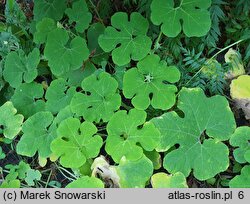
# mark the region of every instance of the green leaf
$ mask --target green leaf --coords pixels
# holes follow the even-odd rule
[[[15,180],[8,181],[4,181],[0,186],[0,188],[20,188],[20,181],[15,179]]]
[[[91,170],[91,166],[93,161],[93,159],[88,159],[84,165],[79,168],[79,174],[83,176],[91,176],[92,172]]]
[[[230,139],[230,144],[234,147],[238,147],[236,148],[235,148],[233,153],[234,155],[235,160],[240,163],[246,163],[246,162],[250,163],[250,148],[249,144],[250,138],[250,127],[244,126],[240,126],[242,127],[238,127]]]
[[[52,152],[60,158],[60,162],[62,166],[69,168],[77,168],[81,167],[85,163],[87,159],[96,157],[99,153],[100,149],[102,145],[102,138],[97,135],[93,135],[97,132],[97,128],[91,122],[86,122],[80,123],[79,119],[73,118],[68,118],[60,123],[59,128],[58,126],[57,133],[58,137],[51,143],[51,148]]]
[[[95,23],[90,26],[87,32],[87,35],[88,47],[90,51],[91,55],[91,61],[97,64],[102,65],[100,64],[104,61],[107,61],[109,56],[109,53],[104,52],[101,48],[98,43],[98,39],[100,35],[104,34],[105,28],[105,27],[102,23],[98,22],[99,23]]]
[[[160,139],[160,135],[159,131],[155,128],[154,124],[150,122],[145,122],[147,115],[145,111],[135,109],[131,109],[128,113],[124,110],[116,112],[110,120],[107,126],[108,137],[107,137],[105,149],[108,154],[112,156],[113,159],[117,164],[124,155],[128,160],[137,160],[142,157],[144,148],[147,151],[151,151],[155,149],[159,143]]]
[[[211,24],[210,14],[208,10],[211,4],[211,0],[182,0],[179,5],[175,6],[174,4],[175,0],[153,0],[151,6],[151,18],[152,22],[156,25],[161,25],[161,31],[169,37],[176,37],[181,31],[183,28],[183,31],[187,37],[194,37],[192,36],[200,37],[206,35],[209,30],[210,30]]]
[[[158,152],[154,150],[155,151],[144,151],[144,155],[152,161],[155,171],[156,170],[160,169],[162,165],[162,161],[161,156]]]
[[[94,73],[96,71],[96,67],[89,61],[87,61],[84,66],[85,67],[76,70],[70,71],[60,76],[60,77],[65,79],[68,83],[69,87],[70,86],[80,87],[81,85],[82,80]]]
[[[116,110],[118,110],[121,104],[121,96],[117,93],[118,85],[117,81],[109,74],[105,72],[101,72],[97,74],[92,74],[92,75],[84,79],[81,86],[83,90],[83,93],[76,93],[73,97],[70,105],[73,113],[75,113],[79,116],[83,116],[85,120],[92,122],[94,121],[98,123],[102,119],[105,123],[110,119]]]
[[[152,43],[150,37],[146,36],[149,26],[148,22],[140,13],[134,12],[130,15],[130,22],[128,19],[128,15],[123,12],[116,12],[111,18],[111,24],[113,27],[110,26],[106,28],[104,34],[99,37],[98,41],[101,48],[106,52],[112,51],[112,58],[115,64],[120,66],[128,64],[132,60],[137,61],[143,59],[149,52],[151,48]]]
[[[78,36],[74,37],[71,41],[67,32],[68,31],[58,28],[50,32],[48,36],[47,41],[44,52],[45,57],[48,61],[48,65],[49,65],[53,74],[58,76],[72,70],[75,70],[79,68],[83,65],[84,59],[85,61],[88,57],[89,53],[88,47],[87,49],[86,41],[82,38]]]
[[[151,178],[151,181],[153,188],[185,188],[189,187],[187,185],[185,176],[182,173],[178,172],[172,175],[169,175],[165,173],[158,173],[154,174]]]
[[[25,163],[24,161],[20,161],[20,162],[15,168],[15,170],[18,174],[18,178],[21,179],[25,179],[27,173],[29,169],[31,169],[29,165],[30,164]]]
[[[30,169],[27,171],[26,179],[25,177],[25,181],[29,186],[33,186],[35,185],[34,181],[38,181],[40,180],[42,175],[41,174],[38,170]]]
[[[137,64],[137,68],[130,69],[125,73],[123,81],[123,93],[126,98],[132,99],[132,103],[136,109],[144,110],[147,109],[150,104],[156,109],[161,109],[166,110],[172,107],[175,103],[176,94],[177,90],[176,86],[167,83],[174,83],[178,81],[180,77],[180,73],[175,66],[167,66],[166,62],[160,61],[160,57],[156,55],[149,55],[144,59]],[[149,98],[152,93],[152,99]]]
[[[150,178],[153,172],[153,164],[147,157],[143,156],[138,160],[134,161],[131,161],[125,157],[122,158],[119,164],[116,168],[117,173],[120,179],[119,181],[121,189],[122,188],[144,188],[146,183]]]
[[[46,42],[48,37],[49,33],[57,28],[56,24],[54,20],[50,18],[44,18],[36,24],[36,31],[34,35],[34,42],[38,44],[41,44]]]
[[[200,180],[205,180],[215,176],[218,173],[225,171],[229,165],[229,151],[227,146],[220,141],[228,140],[234,131],[236,126],[233,114],[230,109],[228,102],[224,96],[214,96],[208,99],[200,88],[196,88],[192,89],[182,88],[179,94],[178,109],[184,112],[184,118],[179,117],[176,112],[168,112],[159,117],[153,119],[152,121],[162,134],[161,144],[155,150],[163,152],[168,150],[175,145],[178,144],[178,148],[170,152],[165,156],[163,166],[171,173],[182,172],[187,177],[193,168],[194,177]]]
[[[88,10],[87,4],[86,4],[85,0],[79,0],[75,2],[74,1],[72,8],[70,8],[66,9],[65,13],[68,15],[69,19],[69,23],[76,23],[76,25],[75,27],[78,32],[83,32],[88,28],[90,23],[92,19],[92,15],[91,14]]]
[[[45,110],[45,103],[42,98],[44,93],[43,86],[34,82],[30,83],[24,83],[19,86],[15,91],[13,96],[12,96],[11,100],[18,111],[20,113],[26,118],[27,118],[40,111],[41,111]]]
[[[5,7],[4,14],[5,21],[7,25],[15,26],[19,26],[21,27],[27,24],[27,19],[23,10],[20,6],[18,2],[13,0],[8,0],[4,2],[5,4],[3,8]],[[1,13],[2,15],[2,12]]]
[[[69,105],[59,111],[55,118],[54,118],[52,126],[55,125],[55,127],[59,127],[58,126],[62,121],[66,119],[74,116],[74,115],[71,110],[71,109]]]
[[[51,18],[57,21],[61,19],[63,16],[64,12],[66,8],[66,0],[35,0],[34,3],[34,20],[39,21],[43,19],[45,17]]]
[[[12,102],[9,101],[7,102],[1,106],[0,107],[0,135],[2,132],[4,136],[9,139],[12,139],[21,131],[22,127],[21,128],[24,118],[21,114],[17,114],[16,115],[17,111],[13,105]]]
[[[0,32],[0,56],[4,57],[8,55],[10,52],[19,48],[19,39],[14,35],[8,32]],[[3,61],[0,62],[3,63]]]
[[[47,101],[46,104],[46,109],[54,114],[58,113],[59,111],[68,105],[69,105],[71,100],[73,96],[76,92],[76,88],[74,87],[69,87],[66,82],[65,79],[59,79],[53,80],[47,90],[46,93],[45,97]]]
[[[8,169],[9,169],[9,174],[4,178],[9,181],[12,180],[17,179],[17,178],[21,180],[24,180],[26,177],[27,172],[31,169],[30,166],[23,161],[19,161],[21,162],[17,165],[6,165],[5,168]]]
[[[103,183],[100,179],[93,177],[84,176],[70,183],[65,187],[67,188],[104,188],[104,184]]]
[[[23,125],[22,132],[23,130],[23,134],[19,142],[18,142],[16,150],[18,154],[25,156],[32,157],[38,152],[39,157],[43,158],[47,158],[51,155],[50,144],[52,140],[57,136],[50,133],[53,131],[49,128],[53,121],[53,116],[50,112],[42,111],[41,111],[28,118]]]
[[[36,47],[32,52],[31,51],[27,57],[21,49],[18,54],[18,52],[11,52],[7,55],[4,68],[3,74],[4,78],[11,86],[15,88],[21,85],[22,82],[24,81],[28,83],[32,82],[37,76],[38,75],[37,68],[38,65],[40,61],[40,53],[39,51]]]
[[[120,66],[116,66],[115,69],[115,74],[114,72],[113,76],[118,82],[118,88],[121,90],[123,90],[123,79],[124,75],[126,72],[126,67],[124,66],[118,67]]]
[[[250,188],[250,176],[249,178],[250,172],[250,166],[248,165],[249,166],[244,166],[241,171],[241,174],[237,176],[234,177],[229,183],[230,188]]]
[[[4,159],[6,156],[6,155],[3,151],[1,145],[0,148],[0,160]]]

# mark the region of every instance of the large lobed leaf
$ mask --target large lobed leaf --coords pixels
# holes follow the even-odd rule
[[[26,118],[27,118],[40,111],[44,111],[45,109],[45,103],[43,99],[44,90],[42,85],[34,82],[30,83],[24,83],[19,86],[15,91],[14,94],[11,98],[11,100],[14,105],[18,111],[20,113]]]
[[[130,20],[128,19],[128,15],[123,12],[116,12],[111,18],[111,23],[112,27],[110,26],[106,28],[104,34],[99,37],[98,41],[101,48],[106,52],[112,51],[112,58],[115,64],[121,66],[127,64],[132,60],[138,61],[142,59],[149,53],[152,43],[149,37],[146,35],[148,30],[149,25],[148,22],[140,13],[134,12],[130,15]]]
[[[182,173],[178,172],[172,175],[169,175],[165,173],[160,172],[155,174],[151,177],[151,183],[153,188],[185,188],[189,187],[187,185],[185,176]]]
[[[9,139],[12,139],[21,131],[22,125],[24,118],[21,114],[17,114],[16,115],[17,111],[13,105],[12,102],[9,101],[0,106],[0,135],[2,132],[4,136]]]
[[[47,101],[46,102],[46,110],[50,111],[54,114],[58,113],[61,110],[68,105],[69,105],[71,100],[73,96],[76,92],[75,87],[69,87],[65,79],[59,78],[60,79],[53,80],[47,90],[46,93],[45,97]]]
[[[50,144],[52,140],[57,136],[53,134],[52,135],[52,130],[49,128],[52,123],[54,118],[52,114],[49,112],[44,111],[40,111],[27,119],[23,125],[22,132],[23,130],[23,134],[19,142],[18,142],[16,150],[18,154],[30,157],[34,156],[37,151],[40,158],[46,158],[51,155]]]
[[[88,159],[96,157],[98,155],[103,142],[101,137],[94,134],[98,131],[95,125],[89,122],[85,122],[81,123],[79,119],[70,117],[62,121],[57,129],[57,133],[58,137],[51,143],[51,149],[54,154],[60,158],[60,162],[62,166],[70,168],[78,168],[82,166]]]
[[[121,158],[124,156],[129,160],[137,160],[142,157],[143,153],[143,149],[150,151],[154,150],[159,143],[160,139],[160,135],[159,131],[155,128],[154,124],[150,122],[145,122],[147,115],[145,111],[135,109],[131,109],[128,113],[124,110],[116,112],[110,120],[107,126],[108,137],[107,137],[105,149],[108,154],[110,154],[115,162],[119,163]]]
[[[246,162],[250,163],[250,147],[249,143],[250,139],[250,127],[244,126],[240,126],[242,127],[238,127],[230,139],[230,144],[235,148],[233,152],[235,160],[240,163],[246,163]]]
[[[79,0],[75,2],[74,2],[72,6],[72,8],[67,8],[65,12],[68,16],[69,17],[69,21],[70,23],[74,23],[76,24],[75,27],[78,32],[82,32],[86,29],[88,28],[89,24],[90,23],[92,19],[92,15],[91,14],[88,10],[87,4],[86,4],[85,0]]]
[[[168,150],[176,144],[180,145],[177,149],[173,150],[166,155],[164,159],[164,167],[171,173],[181,172],[186,176],[188,176],[192,169],[195,177],[200,180],[206,180],[227,169],[229,165],[229,151],[227,146],[220,141],[228,140],[234,131],[236,126],[233,114],[226,99],[221,96],[214,96],[208,99],[200,88],[189,89],[183,88],[179,94],[178,108],[183,111],[184,117],[178,116],[176,112],[172,112],[166,113],[159,117],[153,119],[152,121],[162,134],[161,144],[156,149],[163,152]]]
[[[153,165],[151,161],[145,156],[142,156],[141,158],[135,161],[132,161],[124,157],[120,160],[119,165],[115,167],[117,174],[119,177],[119,183],[121,188],[144,188],[146,184],[153,172]]]
[[[83,116],[84,119],[91,122],[95,121],[96,122],[100,122],[100,120],[105,122],[109,121],[112,116],[116,110],[118,110],[121,104],[121,96],[117,93],[118,85],[117,81],[109,74],[105,72],[101,72],[95,75],[95,73],[91,75],[83,80],[81,86],[83,90],[83,93],[77,92],[73,97],[70,105],[73,113],[75,113],[79,116]]]
[[[249,166],[244,166],[241,171],[241,174],[237,176],[234,177],[229,183],[230,188],[250,188],[250,176],[249,178],[250,172],[250,166],[248,165]]]
[[[79,68],[83,65],[84,60],[88,59],[89,51],[87,47],[85,39],[82,38],[78,36],[74,37],[71,41],[67,32],[68,31],[58,28],[57,28],[49,33],[47,38],[47,42],[45,47],[44,54],[47,60],[53,74],[57,76],[72,70],[75,70]]]
[[[22,82],[24,81],[28,83],[32,82],[37,76],[38,74],[37,67],[40,61],[40,53],[38,49],[34,47],[33,51],[28,54],[26,57],[24,53],[21,49],[19,52],[10,52],[7,56],[5,62],[5,64],[3,74],[4,78],[12,87],[16,88],[21,85]]]
[[[181,0],[179,5],[175,6],[174,4],[175,0],[153,0],[151,6],[151,18],[152,22],[156,25],[161,25],[161,31],[169,37],[175,37],[183,30],[186,36],[191,37],[195,36],[200,37],[206,35],[209,30],[210,30],[211,24],[210,14],[208,10],[211,4],[211,0]]]
[[[177,90],[176,86],[168,83],[173,83],[177,82],[180,78],[180,73],[175,66],[167,66],[166,62],[160,61],[160,57],[157,55],[149,55],[137,64],[137,68],[133,68],[128,70],[124,75],[123,82],[123,93],[126,98],[132,99],[132,103],[136,109],[144,110],[147,109],[150,104],[156,109],[161,109],[165,110],[171,108],[175,103],[176,94]],[[152,93],[152,99],[149,98]]]
[[[55,21],[53,19],[49,18],[45,17],[47,18],[44,18],[36,24],[36,32],[34,34],[34,42],[38,43],[39,44],[45,43],[47,40],[47,36],[48,38],[49,33],[57,28]]]
[[[45,17],[51,18],[57,21],[60,20],[63,16],[64,12],[66,8],[66,0],[35,0],[34,3],[34,20],[39,21]]]

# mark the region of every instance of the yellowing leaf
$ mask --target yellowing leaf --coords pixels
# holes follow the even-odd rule
[[[158,173],[154,174],[151,178],[151,181],[153,188],[186,188],[188,187],[186,183],[186,179],[184,175],[182,173],[178,172],[172,175],[169,175],[165,173]]]
[[[233,80],[230,86],[231,90],[230,90],[232,98],[235,99],[250,99],[250,76],[248,75],[241,75],[243,76],[239,76],[237,79]]]
[[[226,78],[231,79],[241,75],[245,74],[245,71],[241,57],[239,53],[231,48],[230,48],[226,54],[225,53],[224,59],[225,57],[225,62],[229,63],[231,66],[231,70],[228,71],[228,73],[226,73]]]
[[[236,79],[232,80],[230,87],[230,93],[235,102],[237,107],[242,109],[245,115],[246,119],[250,119],[250,76],[248,75],[244,75],[240,76]]]

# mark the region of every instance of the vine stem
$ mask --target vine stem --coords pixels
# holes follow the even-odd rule
[[[64,171],[74,178],[77,179],[77,177],[73,174],[64,168],[59,166],[58,167],[58,168]]]
[[[47,180],[46,183],[45,188],[47,188],[49,182],[52,174],[52,170],[51,170]]]
[[[75,178],[76,180],[77,178],[77,177],[67,170],[62,167],[58,166],[55,162],[55,164],[57,168],[63,176],[69,180],[74,181]],[[73,177],[74,179],[73,179],[67,176],[63,173],[63,171],[67,173],[71,176]]]
[[[45,184],[47,184],[47,182],[41,180],[38,182]],[[49,186],[55,188],[59,188],[57,186],[49,184]]]
[[[163,33],[161,32],[163,31],[161,31],[158,36],[154,44],[154,48],[152,52],[153,54],[157,49],[157,47],[161,39]]]
[[[242,42],[243,41],[245,40],[243,39],[239,40],[238,41],[231,44],[222,49],[216,53],[209,59],[208,58],[208,62],[215,58],[216,56],[229,48],[233,46]],[[185,85],[189,84],[199,73],[203,70],[204,66],[202,67],[197,71],[193,77],[191,77]]]
[[[217,56],[219,54],[231,47],[242,42],[243,41],[245,40],[243,39],[239,40],[237,42],[233,43],[222,49],[213,55],[210,59],[210,60]]]
[[[129,106],[122,102],[122,106],[127,110],[129,110],[133,108]]]
[[[89,1],[93,8],[96,14],[103,25],[104,25],[103,21],[100,16],[98,11],[97,10],[97,9],[93,2],[91,1],[93,0],[89,0]]]

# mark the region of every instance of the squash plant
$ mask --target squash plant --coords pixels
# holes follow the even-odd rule
[[[225,90],[229,87],[228,76],[232,65],[234,72],[241,65],[238,75],[246,73],[240,55],[232,50],[226,56],[226,65],[217,57],[235,45],[249,40],[244,36],[236,42],[224,45],[219,51],[210,42],[219,43],[220,32],[219,21],[224,18],[224,1],[206,0],[168,0],[120,1],[105,7],[101,1],[83,0],[47,0],[21,1],[7,0],[3,10],[0,39],[0,157],[1,173],[0,187],[47,187],[92,188],[114,187],[125,188],[147,187],[160,188],[176,188],[199,187],[201,183],[207,187],[250,187],[250,151],[249,147],[250,133],[249,122],[244,119],[244,124],[239,123],[233,108],[234,104]],[[245,75],[233,80],[231,87],[233,101],[245,90],[249,90],[249,76]]]

